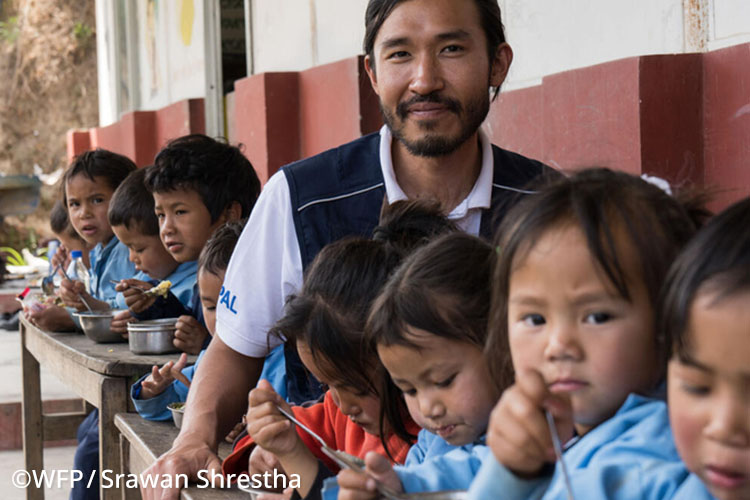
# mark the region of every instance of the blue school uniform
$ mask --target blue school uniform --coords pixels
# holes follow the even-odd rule
[[[676,493],[672,498],[672,500],[715,500],[715,498],[708,490],[700,478],[694,474],[690,474],[685,482],[681,485]]]
[[[185,402],[188,394],[188,387],[178,380],[174,380],[163,392],[150,399],[139,399],[142,387],[142,383],[150,374],[146,374],[131,386],[130,396],[135,406],[137,412],[145,419],[158,421],[171,419],[171,412],[165,407],[169,404],[175,402]],[[194,365],[183,368],[182,372],[191,382],[198,365],[206,352],[202,350],[199,354],[197,359]]]
[[[666,404],[662,401],[631,394],[615,415],[580,438],[567,444],[563,457],[569,474],[573,492],[577,498],[605,498],[609,500],[650,499],[659,500],[672,497],[682,483],[686,480],[688,473],[677,452],[670,429]],[[522,479],[497,462],[494,456],[490,453],[470,488],[469,498],[502,498],[506,500],[537,499],[549,500],[554,499],[565,500],[568,496],[560,465],[556,464],[550,473],[534,479]]]
[[[111,308],[117,308],[115,284],[111,283],[110,279],[116,281],[133,277],[136,273],[135,266],[129,259],[129,251],[126,246],[119,241],[114,235],[106,245],[98,244],[89,252],[90,266],[90,294],[99,300],[107,302]]]
[[[171,281],[170,291],[178,299],[181,304],[188,306],[191,302],[193,297],[197,271],[197,261],[191,261],[180,264],[169,276],[163,279]],[[140,280],[148,282],[154,285],[158,284],[158,280],[155,280],[143,272],[139,272],[134,278]],[[116,307],[122,309],[128,309],[122,293],[118,293],[117,298]]]
[[[461,446],[453,446],[436,434],[423,429],[419,433],[417,442],[410,448],[403,466],[396,465],[394,468],[401,482],[404,492],[409,493],[450,490],[463,490],[468,489],[486,457],[491,455],[489,448],[484,444],[484,435],[476,442]],[[332,477],[325,480],[321,494],[323,499],[328,500],[337,499],[339,490],[336,478]]]

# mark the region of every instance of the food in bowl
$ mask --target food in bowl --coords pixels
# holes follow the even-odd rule
[[[167,409],[169,409],[172,414],[173,420],[175,425],[179,430],[181,427],[182,421],[184,413],[185,403],[183,402],[174,402],[167,405]]]

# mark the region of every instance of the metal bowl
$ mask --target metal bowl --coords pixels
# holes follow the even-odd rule
[[[124,342],[125,340],[120,333],[111,331],[110,324],[113,317],[119,311],[115,310],[108,311],[82,312],[73,313],[78,319],[86,337],[97,343],[103,343]]]
[[[177,318],[166,318],[162,319],[128,323],[128,337],[129,347],[132,352],[139,354],[160,354],[178,352],[180,351],[173,344]]]
[[[172,415],[175,426],[179,429],[181,428],[182,421],[184,414],[184,403],[181,402],[179,403],[174,402],[167,405],[167,409],[169,409]]]

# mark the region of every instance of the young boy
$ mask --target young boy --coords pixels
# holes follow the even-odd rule
[[[70,253],[74,250],[82,251],[82,256],[84,264],[88,267],[90,266],[89,257],[89,247],[76,231],[70,223],[67,211],[61,200],[56,200],[50,213],[50,227],[56,238],[60,241],[60,245],[52,258],[52,264],[55,268],[59,265],[67,268],[70,262]]]
[[[158,220],[154,212],[154,202],[151,194],[144,185],[145,169],[139,169],[128,176],[116,190],[110,202],[108,218],[113,231],[118,238],[129,250],[129,259],[140,273],[126,281],[132,284],[141,283],[143,287],[149,287],[161,280],[170,280],[171,290],[181,304],[187,305],[191,303],[196,277],[197,261],[178,263],[162,244],[159,235]],[[133,316],[126,311],[117,315],[113,321],[112,328],[123,333],[127,331],[127,323]],[[118,308],[128,308],[126,301],[122,294],[118,294],[116,304]],[[196,354],[205,337],[201,336],[189,345],[197,344],[198,348],[189,350],[190,354]]]
[[[192,380],[194,372],[206,350],[202,350],[194,366],[186,367],[186,355],[182,354],[176,363],[170,361],[161,368],[153,365],[152,372],[138,380],[131,388],[131,397],[136,409],[141,416],[150,420],[167,420],[172,417],[166,406],[173,402],[183,402],[187,399],[188,386],[175,379],[175,372],[181,372],[188,380]],[[209,334],[213,335],[215,326],[215,309],[218,302],[222,283],[229,259],[244,225],[239,222],[230,222],[217,229],[213,236],[207,242],[198,260],[198,287],[203,315]]]
[[[156,156],[154,164],[145,172],[145,186],[153,195],[155,212],[158,220],[160,238],[165,248],[178,263],[196,260],[205,244],[216,228],[227,222],[247,218],[260,192],[260,182],[252,166],[238,148],[200,134],[194,134],[173,140]],[[163,317],[191,316],[178,322],[175,343],[180,349],[189,352],[199,350],[202,344],[196,344],[195,338],[207,338],[197,292],[188,308],[184,307],[171,293],[166,299],[145,297],[138,290],[128,289],[135,284],[127,281],[117,286],[123,293],[130,309],[139,320]]]

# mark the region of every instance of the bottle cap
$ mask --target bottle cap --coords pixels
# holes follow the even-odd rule
[[[71,252],[71,256],[73,259],[82,257],[82,251],[78,250],[74,250]]]

